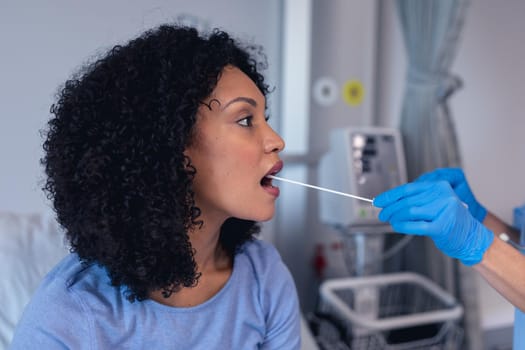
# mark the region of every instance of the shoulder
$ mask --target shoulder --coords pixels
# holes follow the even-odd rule
[[[100,290],[102,287],[106,286],[111,289],[110,283],[110,279],[105,269],[95,264],[85,264],[81,262],[77,254],[69,254],[60,262],[47,274],[35,295],[37,296],[42,294],[47,295],[61,295],[59,294],[73,295],[82,294],[85,289],[91,291],[94,289]]]
[[[280,262],[282,262],[281,256],[275,247],[270,243],[260,239],[253,239],[243,244],[239,250],[238,255],[243,255],[247,257],[247,258],[256,262],[267,263],[277,260]]]
[[[249,267],[254,274],[262,279],[265,275],[278,273],[280,275],[285,274],[289,274],[288,270],[276,248],[268,242],[259,239],[255,239],[245,243],[240,249],[235,258],[236,264],[236,268],[245,268]]]
[[[109,284],[109,279],[102,268],[92,265],[83,265],[76,254],[69,254],[52,269],[45,277],[25,309],[15,331],[13,342],[13,349],[23,348],[27,345],[38,344],[44,348],[48,346],[52,348],[51,344],[66,344],[71,348],[77,347],[84,348],[89,342],[93,319],[89,305],[90,301],[86,298],[96,283],[101,286]],[[70,332],[74,328],[74,335]],[[44,323],[46,328],[41,328]]]
[[[234,263],[234,268],[241,278],[254,281],[258,286],[259,292],[263,298],[262,301],[267,297],[277,297],[281,293],[286,293],[295,296],[295,283],[289,270],[285,264],[276,248],[271,244],[263,240],[255,239],[244,244],[236,256]]]
[[[243,279],[255,281],[257,286],[257,298],[266,322],[266,334],[263,348],[278,348],[299,349],[300,339],[299,303],[295,284],[292,276],[276,248],[269,243],[261,240],[254,240],[245,243],[235,260],[234,268],[238,268],[246,274]]]

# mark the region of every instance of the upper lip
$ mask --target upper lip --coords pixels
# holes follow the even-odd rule
[[[276,174],[280,171],[282,170],[283,166],[283,162],[284,161],[280,160],[276,163],[275,163],[273,167],[267,172],[265,176],[271,175],[275,175]]]

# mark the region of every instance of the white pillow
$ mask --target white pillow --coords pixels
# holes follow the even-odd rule
[[[0,212],[0,299],[1,303],[0,312],[0,348],[7,348],[12,338],[14,329],[33,293],[46,273],[63,257],[67,254],[68,250],[64,242],[63,234],[55,220],[51,215],[35,214],[17,214]]]

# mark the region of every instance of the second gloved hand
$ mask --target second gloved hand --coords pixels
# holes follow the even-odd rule
[[[483,222],[486,215],[487,211],[476,199],[466,179],[464,172],[459,168],[442,168],[423,174],[415,181],[436,181],[443,180],[448,182],[452,187],[459,198],[467,205],[470,212],[478,221]]]
[[[429,236],[440,250],[449,256],[460,260],[466,265],[473,265],[481,261],[485,252],[493,241],[494,234],[476,220],[455,193],[447,181],[419,181],[400,186],[381,194],[375,198],[373,204],[377,207],[383,208],[379,215],[380,221],[389,222],[396,232],[409,234]]]

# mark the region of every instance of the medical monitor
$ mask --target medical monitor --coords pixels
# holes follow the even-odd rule
[[[327,153],[323,155],[320,161],[318,171],[320,186],[355,195],[372,199],[382,192],[406,182],[406,172],[404,154],[400,135],[397,129],[369,127],[347,127],[349,128],[334,129],[330,135],[330,147]],[[320,219],[324,223],[336,226],[362,228],[380,226],[388,226],[378,220],[377,216],[380,210],[368,202],[327,193],[319,193],[320,207]]]

